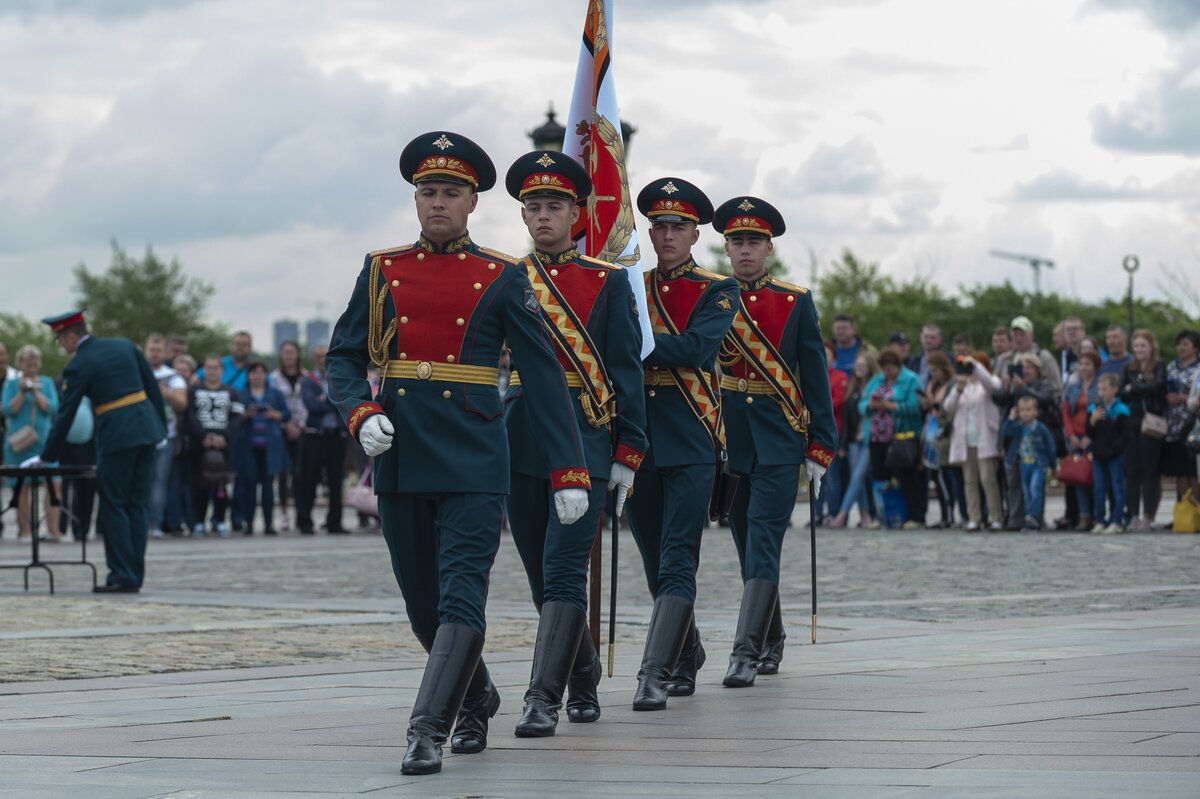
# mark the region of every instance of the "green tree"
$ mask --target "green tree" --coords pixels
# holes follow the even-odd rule
[[[67,362],[67,355],[57,344],[48,326],[37,322],[33,322],[15,314],[0,313],[0,340],[7,348],[11,366],[16,367],[16,354],[20,347],[29,344],[36,346],[41,350],[43,364],[42,373],[52,377],[58,377]]]
[[[228,348],[229,333],[223,327],[210,325],[205,320],[207,306],[215,290],[211,284],[186,275],[177,258],[166,264],[147,246],[145,256],[140,259],[129,256],[117,242],[112,241],[112,262],[104,273],[92,273],[82,262],[74,269],[76,302],[88,311],[89,326],[98,336],[125,336],[140,345],[151,333],[187,336],[193,353],[222,352]]]

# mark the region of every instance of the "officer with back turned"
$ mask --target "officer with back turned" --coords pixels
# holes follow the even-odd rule
[[[725,247],[740,289],[735,319],[721,349],[722,388],[731,472],[741,475],[731,509],[730,522],[745,585],[733,651],[723,685],[730,687],[752,686],[757,673],[775,673],[782,654],[784,638],[778,596],[781,550],[793,509],[801,466],[805,464],[816,492],[839,441],[832,408],[825,351],[812,294],[806,289],[769,277],[765,261],[773,250],[773,238],[784,234],[786,224],[778,211],[763,199],[743,196],[727,201],[716,210],[713,225],[725,238]],[[773,636],[767,633],[777,623]]]
[[[628,503],[631,529],[640,552],[650,592],[655,601],[633,702],[633,710],[663,710],[668,697],[694,694],[696,673],[705,659],[693,617],[699,551],[716,472],[725,448],[719,390],[714,378],[717,353],[731,323],[738,299],[736,281],[699,268],[690,252],[698,237],[698,225],[712,221],[712,204],[699,188],[679,178],[665,177],[652,182],[637,196],[638,209],[651,220],[650,238],[657,257],[657,266],[643,276],[655,346],[644,362],[647,430],[651,446]]]
[[[346,309],[335,327],[326,363],[330,398],[340,411],[349,432],[372,458],[382,525],[413,632],[430,654],[410,720],[402,771],[410,775],[441,771],[441,748],[455,723],[452,751],[471,754],[486,747],[488,719],[498,711],[499,696],[480,657],[485,633],[484,607],[490,570],[499,545],[503,500],[509,489],[509,451],[497,381],[502,344],[506,341],[521,365],[523,389],[539,410],[538,436],[549,471],[555,512],[561,523],[572,524],[587,512],[590,483],[570,394],[543,323],[542,307],[524,271],[508,257],[474,244],[466,230],[480,193],[495,185],[495,167],[481,148],[457,132],[434,131],[415,138],[400,155],[400,173],[413,185],[421,233],[415,243],[369,253]],[[378,395],[372,398],[366,370],[377,367],[382,380]]]
[[[629,275],[622,267],[580,255],[571,238],[571,229],[592,190],[590,177],[578,162],[557,152],[535,151],[518,158],[505,178],[508,192],[522,203],[521,214],[536,247],[521,263],[542,304],[556,352],[577,401],[574,408],[592,484],[588,513],[569,526],[555,519],[551,506],[552,476],[537,440],[542,426],[540,406],[524,393],[524,363],[517,357],[505,404],[512,455],[512,492],[507,506],[513,537],[524,564],[540,617],[530,684],[515,735],[522,737],[553,736],[564,690],[570,677],[571,696],[566,709],[571,722],[592,722],[601,714],[596,692],[601,666],[585,627],[587,563],[605,504],[605,489],[618,488],[617,516],[646,452],[640,330]]]

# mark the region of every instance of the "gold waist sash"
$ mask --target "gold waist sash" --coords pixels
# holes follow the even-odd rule
[[[584,388],[583,378],[576,372],[565,372],[566,383],[569,388]],[[521,383],[518,372],[513,372],[510,377],[510,386],[519,386]]]
[[[661,369],[649,369],[644,372],[644,385],[649,386],[677,387],[669,370]],[[711,373],[699,370],[695,370],[697,374],[701,376],[705,383],[711,384]]]
[[[382,377],[394,379],[409,379],[466,384],[472,384],[496,386],[498,382],[498,369],[494,367],[479,366],[425,361],[388,361],[382,372]]]
[[[752,394],[765,395],[774,393],[774,389],[772,385],[766,381],[738,378],[728,375],[722,375],[720,382],[720,387],[725,390]]]
[[[102,415],[113,410],[139,403],[148,399],[146,392],[142,389],[109,402],[103,403],[95,407],[94,412],[96,416]]]

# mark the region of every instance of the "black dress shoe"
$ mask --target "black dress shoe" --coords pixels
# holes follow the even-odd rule
[[[99,593],[103,594],[110,593],[130,593],[134,594],[139,593],[140,587],[123,584],[107,584],[105,585],[98,585],[93,588],[93,593]]]

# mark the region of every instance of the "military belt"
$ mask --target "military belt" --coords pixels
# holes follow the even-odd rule
[[[776,393],[771,384],[765,381],[741,378],[737,378],[729,375],[722,375],[720,382],[720,387],[724,390],[733,391],[750,394],[766,395]]]
[[[138,391],[128,394],[115,400],[97,405],[94,409],[94,415],[98,416],[106,413],[110,411],[136,404],[148,399],[146,392],[143,389]]]
[[[644,385],[649,386],[675,387],[676,385],[669,370],[652,368],[644,371]],[[696,369],[697,373],[706,384],[711,384],[711,373]]]
[[[426,361],[389,361],[383,371],[383,377],[395,379],[409,379],[455,383],[497,386],[499,370],[495,367],[480,366]]]
[[[566,383],[569,388],[584,388],[582,377],[576,372],[565,372]],[[517,372],[512,372],[510,379],[510,386],[516,386],[522,385]]]

